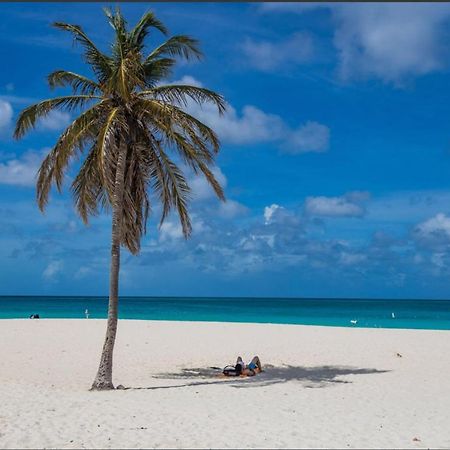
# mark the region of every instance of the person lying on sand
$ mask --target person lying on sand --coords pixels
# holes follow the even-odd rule
[[[245,364],[240,356],[238,356],[235,366],[226,366],[223,370],[223,374],[226,376],[253,376],[258,373],[262,372],[262,366],[260,360],[258,356],[254,356],[250,363],[247,365]]]

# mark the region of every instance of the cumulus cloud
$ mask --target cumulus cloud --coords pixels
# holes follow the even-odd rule
[[[306,214],[310,216],[333,217],[361,217],[365,215],[365,209],[363,202],[368,199],[368,193],[364,192],[352,192],[340,197],[327,197],[323,196],[313,197],[308,197],[306,200],[304,209]]]
[[[413,230],[413,237],[420,246],[436,249],[446,249],[450,244],[450,217],[449,217],[442,213],[438,213],[437,215],[425,221],[418,224]]]
[[[14,185],[19,186],[33,186],[36,181],[36,175],[42,159],[42,152],[29,151],[17,158],[10,159],[5,162],[0,163],[0,184]]]
[[[293,154],[308,152],[323,152],[327,151],[329,147],[330,131],[328,127],[316,122],[309,121],[297,129],[292,131],[291,135],[288,137],[288,141],[286,147],[286,151]]]
[[[13,111],[11,104],[7,101],[3,100],[0,99],[0,133],[3,133],[9,129],[12,123]]]
[[[265,224],[269,224],[271,222],[272,218],[276,212],[277,210],[282,209],[282,207],[276,204],[271,204],[273,205],[267,206],[264,209],[264,214]]]
[[[57,275],[62,271],[63,267],[63,262],[60,260],[57,260],[50,262],[45,269],[42,274],[43,278],[47,280],[54,280]]]
[[[222,116],[218,115],[217,108],[210,104],[200,106],[190,101],[187,108],[189,112],[215,130],[223,142],[227,142],[236,145],[250,145],[264,143],[272,143],[276,145],[282,150],[294,154],[309,152],[322,152],[328,150],[330,132],[328,127],[317,122],[309,121],[294,128],[285,123],[281,117],[275,114],[267,113],[252,105],[245,105],[240,113],[231,105],[227,105],[227,112]],[[192,77],[186,76],[173,84],[184,83],[201,86],[200,82]]]
[[[169,270],[193,270],[199,273],[215,274],[221,277],[238,277],[248,273],[294,273],[308,278],[324,276],[336,279],[339,284],[344,279],[352,283],[367,284],[367,272],[371,274],[371,281],[382,282],[387,286],[398,287],[408,283],[420,272],[423,276],[442,277],[450,274],[450,217],[442,216],[421,222],[417,227],[422,240],[436,229],[443,231],[446,245],[424,247],[417,235],[405,234],[406,230],[392,234],[392,229],[386,232],[377,227],[381,224],[371,214],[364,226],[365,232],[371,228],[373,232],[362,236],[358,230],[358,224],[341,236],[339,228],[333,228],[334,238],[307,226],[311,217],[305,217],[305,210],[288,208],[277,203],[267,205],[259,214],[241,221],[220,221],[215,211],[212,215],[205,209],[193,218],[194,228],[198,225],[199,232],[195,231],[190,240],[181,239],[181,231],[176,220],[161,230],[165,237],[143,246],[142,256],[137,264],[144,265],[164,265]],[[363,208],[370,195],[363,191],[354,191],[339,197],[324,197],[341,199],[343,203],[351,203]],[[332,217],[346,217],[356,211],[338,204],[338,211],[327,209],[324,213]]]
[[[314,47],[312,38],[309,34],[302,32],[297,32],[286,39],[275,42],[262,40],[258,41],[247,38],[242,45],[242,49],[245,56],[246,63],[260,70],[269,72],[275,70],[279,70],[293,64],[302,64],[310,62],[314,55]]]
[[[264,234],[267,233],[267,229],[273,229],[284,228],[286,233],[298,233],[302,232],[301,227],[301,218],[295,212],[288,209],[277,204],[273,204],[265,207],[263,212],[264,222]]]
[[[352,203],[340,197],[326,197],[321,196],[317,197],[310,197],[306,199],[305,210],[308,215],[335,217],[355,217],[362,216],[364,212],[361,206]]]
[[[442,68],[444,64],[444,55],[441,43],[444,36],[444,26],[450,16],[450,6],[435,4],[432,8],[426,4],[387,4],[353,5],[347,4],[333,9],[337,26],[334,41],[339,53],[341,75],[345,78],[351,78],[357,76],[375,77],[392,82],[398,82],[411,76],[423,75]]]
[[[54,131],[58,131],[66,127],[71,121],[71,117],[69,113],[56,110],[52,110],[46,117],[42,118],[39,122],[38,129],[45,130]]]
[[[445,26],[450,18],[450,5],[443,3],[428,4],[398,3],[373,3],[367,4],[333,3],[299,4],[273,3],[262,6],[264,11],[295,12],[301,14],[316,8],[328,8],[331,12],[335,27],[333,42],[338,54],[339,72],[343,79],[362,78],[379,78],[386,82],[400,84],[409,78],[426,74],[444,68],[448,54],[442,43],[446,41],[446,33]]]
[[[247,214],[249,210],[246,206],[236,201],[228,199],[226,202],[221,202],[218,209],[218,213],[220,217],[227,219],[231,219]]]
[[[159,239],[162,241],[172,240],[175,239],[179,239],[183,237],[182,226],[177,222],[166,220],[161,226],[159,230]]]
[[[175,81],[171,84],[184,84],[192,86],[201,87],[202,87],[202,85],[200,81],[189,75],[185,75],[180,79]]]
[[[223,141],[233,144],[255,144],[265,142],[275,142],[281,140],[286,126],[283,121],[279,116],[265,112],[251,105],[247,105],[242,108],[242,112],[238,113],[234,107],[228,104],[226,113],[222,116],[219,115],[216,108],[211,104],[206,104],[202,106],[192,103],[190,103],[188,108],[189,112],[214,129]]]

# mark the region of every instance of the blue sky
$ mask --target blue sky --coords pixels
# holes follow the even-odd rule
[[[229,104],[227,116],[220,118],[210,108],[199,109],[190,104],[189,110],[217,130],[223,145],[215,173],[225,186],[228,202],[220,205],[202,179],[191,178],[194,194],[191,206],[195,233],[187,243],[182,237],[176,217],[170,217],[161,229],[157,229],[158,207],[157,203],[139,257],[123,253],[121,293],[127,295],[362,297],[413,298],[448,298],[450,294],[450,43],[450,4],[193,4],[127,4],[120,5],[131,25],[148,9],[152,9],[173,34],[188,34],[200,39],[206,59],[200,63],[180,64],[172,79],[203,85],[222,93]],[[73,210],[70,195],[53,193],[46,215],[40,214],[35,203],[34,177],[40,160],[72,117],[66,113],[52,114],[24,139],[16,143],[11,137],[14,121],[20,110],[32,102],[54,95],[46,86],[46,75],[57,68],[89,74],[70,38],[49,25],[55,20],[79,24],[104,49],[112,35],[98,3],[0,4],[0,55],[4,63],[0,76],[0,294],[107,295],[109,266],[110,216],[97,217],[85,228]],[[149,47],[162,41],[156,33],[149,39]]]

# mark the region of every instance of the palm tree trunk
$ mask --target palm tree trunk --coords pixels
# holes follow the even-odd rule
[[[110,286],[106,335],[103,347],[100,363],[97,374],[90,390],[102,390],[115,389],[112,380],[113,353],[117,329],[118,315],[118,298],[120,259],[121,228],[123,205],[123,199],[126,156],[127,150],[125,146],[122,146],[119,153],[116,170],[115,185],[113,199],[112,234],[110,274]]]

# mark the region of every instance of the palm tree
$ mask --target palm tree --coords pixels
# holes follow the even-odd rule
[[[69,71],[59,70],[50,74],[48,80],[50,87],[70,87],[73,94],[42,101],[23,110],[18,117],[14,135],[18,139],[35,126],[37,121],[56,109],[79,113],[78,117],[66,128],[40,166],[37,181],[37,203],[42,212],[46,206],[52,184],[61,192],[65,173],[70,163],[77,157],[85,155],[78,172],[71,185],[75,206],[84,223],[88,223],[89,216],[112,210],[112,231],[110,277],[107,329],[98,371],[92,386],[94,390],[114,389],[112,378],[113,352],[117,328],[120,249],[124,245],[133,255],[139,252],[141,239],[145,232],[151,205],[149,190],[154,192],[162,207],[161,225],[172,208],[177,211],[185,238],[189,236],[192,229],[188,209],[190,189],[180,163],[189,168],[196,174],[203,174],[219,198],[224,200],[223,190],[211,171],[215,155],[219,150],[219,141],[213,130],[188,113],[186,107],[190,101],[200,104],[211,101],[222,115],[225,110],[225,102],[222,96],[202,87],[180,84],[160,84],[170,75],[178,57],[200,59],[202,55],[196,40],[184,35],[172,36],[147,54],[143,43],[153,28],[167,36],[166,27],[150,12],[146,12],[131,31],[118,8],[115,12],[105,10],[106,17],[114,32],[114,40],[108,53],[102,52],[77,24],[55,23],[54,27],[72,34],[74,41],[82,46],[84,59],[93,71],[94,79]]]

